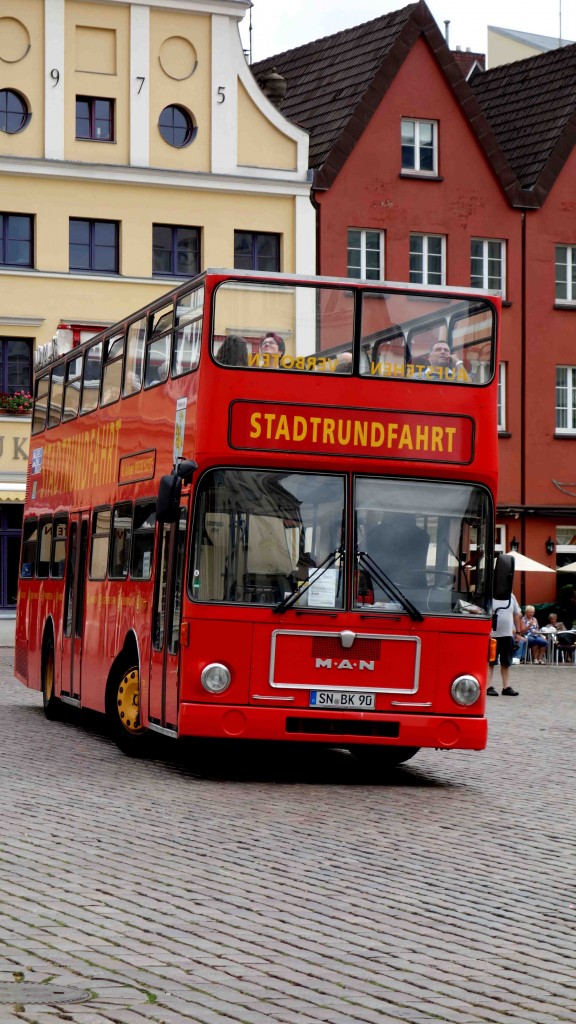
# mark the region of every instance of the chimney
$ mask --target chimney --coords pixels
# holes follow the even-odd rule
[[[287,82],[285,78],[277,72],[276,68],[272,68],[271,70],[265,73],[258,79],[258,83],[264,93],[271,102],[279,109],[286,94]]]
[[[444,21],[445,31],[445,38],[446,44],[449,48],[449,32],[450,20],[446,20]]]

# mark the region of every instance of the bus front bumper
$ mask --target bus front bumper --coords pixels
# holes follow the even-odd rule
[[[346,745],[359,742],[376,745],[395,745],[405,747],[425,747],[441,749],[484,749],[487,741],[487,720],[480,716],[450,716],[415,713],[405,714],[382,714],[366,712],[320,712],[316,710],[263,707],[196,704],[181,704],[178,733],[180,737],[230,738],[252,740],[309,742]]]

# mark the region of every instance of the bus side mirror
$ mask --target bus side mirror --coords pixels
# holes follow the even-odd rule
[[[500,553],[497,558],[495,568],[493,590],[493,599],[503,601],[507,601],[511,598],[513,584],[515,563],[514,559],[511,555]]]
[[[179,510],[180,498],[182,487],[182,480],[178,475],[174,474],[161,476],[156,506],[156,518],[158,522],[170,524],[176,522],[179,516]]]
[[[162,477],[160,483],[156,505],[156,518],[159,523],[175,523],[179,517],[179,509],[182,485],[190,482],[194,472],[198,467],[196,462],[192,460],[182,460],[178,465],[173,473]]]

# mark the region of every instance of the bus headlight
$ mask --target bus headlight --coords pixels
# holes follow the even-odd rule
[[[468,675],[463,675],[456,678],[451,685],[451,694],[455,702],[462,706],[469,706],[476,702],[480,696],[481,690],[480,684],[474,676]]]
[[[221,663],[212,663],[204,668],[201,674],[201,683],[204,689],[210,693],[217,694],[224,692],[230,684],[231,680],[231,675],[229,669]]]

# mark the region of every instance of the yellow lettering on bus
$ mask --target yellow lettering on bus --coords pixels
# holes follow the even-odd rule
[[[367,421],[362,421],[354,420],[354,445],[359,445],[363,447],[367,446],[368,425]]]
[[[431,447],[432,451],[437,450],[441,452],[443,451],[442,440],[443,429],[438,426],[432,426],[432,442]]]
[[[388,448],[390,448],[397,439],[398,430],[399,424],[394,422],[388,423]]]
[[[456,433],[456,427],[445,427],[445,433],[447,436],[447,451],[452,453],[453,449],[454,436]]]
[[[429,426],[420,426],[419,424],[416,428],[416,449],[421,450],[428,451],[429,445]]]
[[[293,422],[293,440],[297,442],[302,441],[306,438],[307,430],[307,421],[304,416],[295,415]]]
[[[398,444],[398,448],[401,449],[404,447],[408,447],[412,451],[414,446],[413,447],[412,435],[410,427],[408,424],[405,424],[402,429],[400,439]]]
[[[334,444],[334,437],[335,423],[334,419],[329,418],[325,418],[323,422],[323,443],[327,443]]]
[[[264,419],[266,420],[267,426],[266,435],[267,439],[271,439],[272,435],[272,425],[277,415],[273,413],[264,413]]]
[[[290,440],[290,434],[288,424],[287,415],[282,414],[279,419],[275,434],[275,439],[278,439],[283,436],[286,440]]]
[[[370,447],[380,447],[384,444],[385,436],[385,431],[383,425],[377,421],[371,423],[370,438]]]
[[[250,421],[251,427],[250,438],[256,438],[260,437],[261,431],[261,427],[260,423],[261,417],[261,413],[257,412],[251,413]]]
[[[320,417],[311,417],[310,421],[312,428],[312,440],[315,444],[318,439],[318,427],[322,421]]]
[[[338,420],[337,429],[337,433],[338,443],[341,445],[348,445],[350,442],[352,427],[351,419],[346,420]],[[342,428],[346,426],[346,431]]]

